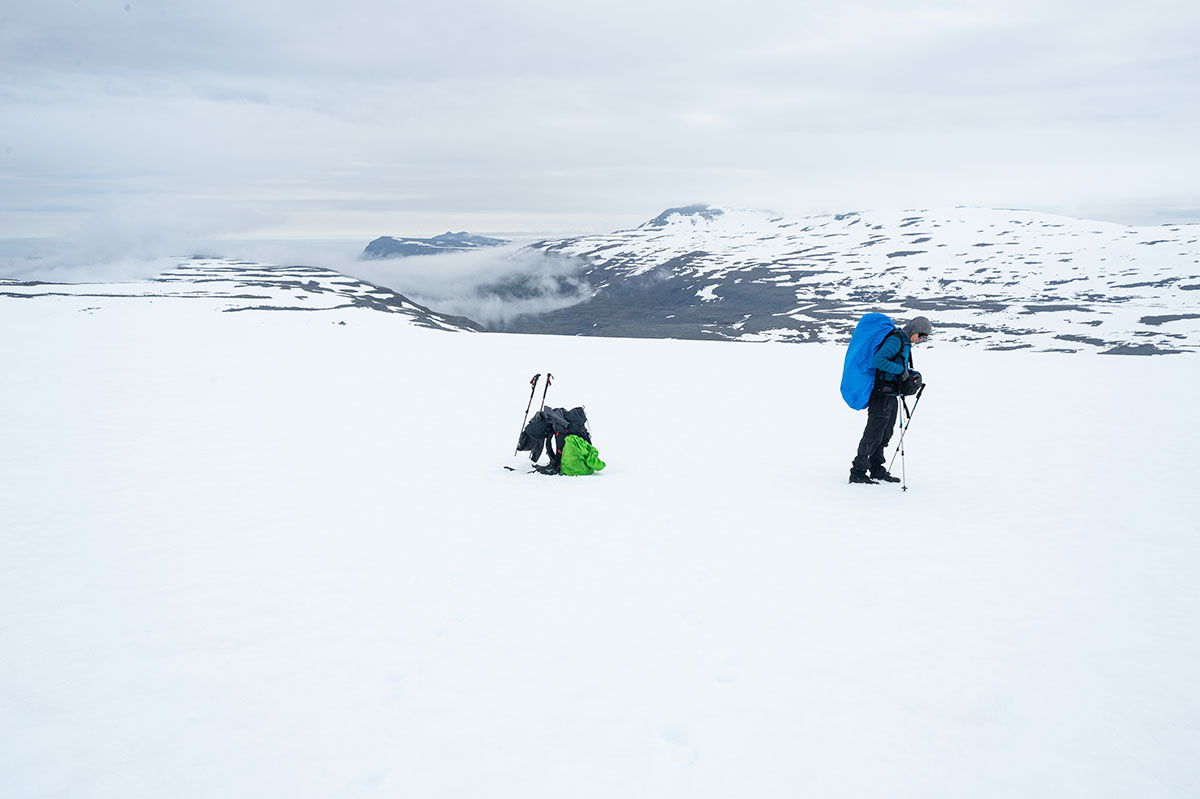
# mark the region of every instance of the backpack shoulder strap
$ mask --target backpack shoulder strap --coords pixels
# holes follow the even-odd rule
[[[900,338],[901,344],[901,348],[900,352],[904,352],[905,338],[902,331],[898,328],[894,327],[882,340],[876,350],[877,353],[890,336],[896,335]],[[910,345],[907,360],[907,368],[913,369],[912,350]]]
[[[894,328],[886,334],[880,342],[875,351],[877,352],[892,335],[896,335],[900,336],[902,346],[903,344],[903,335],[899,328],[892,327]]]

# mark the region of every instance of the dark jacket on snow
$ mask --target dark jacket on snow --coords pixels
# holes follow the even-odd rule
[[[533,462],[537,462],[545,449],[554,467],[558,466],[565,440],[568,435],[576,435],[591,445],[591,438],[586,427],[586,414],[582,406],[568,410],[561,408],[544,408],[531,419],[520,435],[517,447],[518,451],[529,451]]]

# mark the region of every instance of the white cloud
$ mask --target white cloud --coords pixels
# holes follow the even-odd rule
[[[502,328],[516,316],[559,309],[587,301],[591,293],[579,276],[585,264],[575,259],[524,249],[525,242],[473,251],[383,259],[362,259],[361,254],[366,241],[316,239],[308,242],[283,242],[211,241],[204,246],[204,252],[272,264],[317,266],[332,269],[394,290],[425,306],[450,315],[461,315],[495,328]]]
[[[134,195],[112,195],[97,198],[94,210],[79,223],[51,241],[34,241],[24,248],[8,248],[8,253],[0,252],[0,277],[76,282],[127,280],[152,277],[178,259],[203,252],[214,237],[247,230],[263,224],[266,219],[243,208],[229,207],[219,208],[216,204],[196,199]]]
[[[1192,3],[1018,2],[683,3],[464,2],[419,6],[381,2],[119,2],[48,0],[4,5],[0,17],[0,178],[1,237],[66,231],[91,210],[102,214],[106,195],[207,198],[213,215],[242,206],[301,231],[300,219],[337,219],[358,233],[385,212],[397,218],[576,218],[589,228],[614,215],[651,216],[665,206],[701,201],[819,210],[880,205],[976,204],[1065,209],[1099,199],[1132,215],[1151,197],[1167,207],[1199,205],[1200,168],[1192,144],[1200,135],[1200,60],[1194,55],[1200,12]]]

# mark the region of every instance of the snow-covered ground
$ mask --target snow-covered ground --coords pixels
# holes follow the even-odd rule
[[[910,490],[845,483],[864,415],[846,409],[838,393],[842,347],[443,333],[373,310],[219,313],[188,301],[4,300],[0,328],[0,792],[3,797],[733,797],[1140,797],[1200,796],[1200,560],[1196,359],[988,352],[938,342],[918,353],[929,386],[912,423],[905,462]],[[551,405],[586,404],[606,471],[590,478],[556,478],[506,471],[534,372],[554,372]]]

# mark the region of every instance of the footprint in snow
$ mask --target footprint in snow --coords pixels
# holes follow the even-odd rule
[[[670,756],[673,762],[682,767],[692,766],[698,759],[698,753],[685,731],[675,727],[665,729],[662,733],[662,740],[668,745]]]

